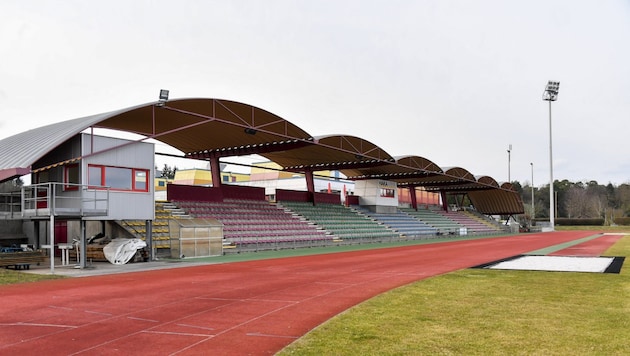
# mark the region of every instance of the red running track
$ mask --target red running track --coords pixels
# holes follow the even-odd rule
[[[621,238],[625,234],[603,234],[603,235],[592,240],[575,245],[555,252],[550,254],[556,256],[568,256],[591,257],[598,257],[611,246]]]
[[[78,278],[6,286],[0,287],[0,355],[108,355],[131,354],[156,355],[198,355],[211,353],[218,355],[273,354],[329,318],[361,302],[386,291],[426,278],[593,235],[595,232],[577,232],[573,231],[523,235],[402,247],[225,264],[200,266],[103,276]]]

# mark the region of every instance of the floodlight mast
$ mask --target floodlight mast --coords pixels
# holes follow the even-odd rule
[[[531,207],[532,211],[531,218],[533,224],[535,217],[535,208],[534,201],[535,203],[534,194],[534,166],[533,162],[530,163],[531,167]]]
[[[508,156],[508,182],[511,183],[511,158],[512,144],[509,144],[509,146],[507,150]]]
[[[549,102],[549,140],[550,182],[549,186],[550,194],[550,208],[549,210],[550,224],[551,232],[555,230],[554,196],[553,180],[553,164],[552,141],[552,125],[551,102],[557,100],[559,89],[560,82],[552,81],[548,81],[542,96],[542,99]]]

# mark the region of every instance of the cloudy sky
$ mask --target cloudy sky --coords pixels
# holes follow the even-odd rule
[[[630,127],[630,0],[532,0],[524,1],[460,0],[304,1],[300,0],[230,1],[44,1],[3,0],[0,4],[0,139],[38,126],[155,101],[160,88],[169,89],[171,98],[205,97],[234,100],[260,107],[287,119],[313,135],[350,134],[375,143],[394,156],[411,154],[426,157],[442,167],[462,166],[476,175],[489,175],[500,181],[507,181],[509,165],[512,179],[530,183],[532,162],[535,186],[549,183],[549,105],[541,97],[548,80],[561,81],[558,101],[552,103],[554,178],[575,181],[596,180],[601,184],[630,183],[630,156],[627,152]],[[512,148],[508,166],[508,146]]]

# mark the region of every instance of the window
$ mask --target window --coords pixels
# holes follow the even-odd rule
[[[395,193],[394,189],[382,188],[380,190],[380,196],[382,197],[393,198],[395,197]]]
[[[111,188],[117,190],[132,190],[132,169],[127,168],[111,167],[104,167],[105,171],[105,184]]]
[[[90,187],[95,188],[102,186],[107,186],[114,190],[125,191],[138,191],[145,192],[149,191],[149,187],[147,183],[148,170],[144,169],[136,169],[132,168],[116,167],[93,165],[88,165],[88,183]]]
[[[46,170],[44,171],[43,171],[36,173],[36,183],[46,183],[50,181],[49,178],[49,172],[50,171]]]
[[[71,164],[64,166],[64,183],[66,183],[64,186],[64,190],[78,190],[78,184],[80,184],[80,173],[79,164],[75,163],[76,164]]]
[[[134,184],[134,189],[132,190],[142,191],[146,191],[148,190],[147,181],[147,172],[143,170],[134,170],[135,175]]]
[[[88,168],[88,185],[91,187],[98,186],[102,186],[103,184],[104,178],[102,175],[102,168],[104,167],[98,166],[94,166],[90,165]]]

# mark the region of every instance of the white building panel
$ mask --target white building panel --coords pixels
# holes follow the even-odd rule
[[[91,185],[89,168],[91,167],[94,176],[94,170],[100,167],[108,170],[127,172],[130,168],[134,174],[143,175],[146,171],[145,182],[148,191],[143,191],[122,189],[110,188],[109,195],[109,208],[107,217],[94,217],[95,220],[109,220],[130,219],[153,220],[155,215],[154,184],[154,147],[153,143],[137,142],[115,138],[82,134],[82,146],[83,158],[81,162],[81,181]],[[92,183],[96,178],[92,177]]]
[[[396,210],[398,206],[397,186],[395,182],[383,180],[360,180],[355,182],[354,190],[356,195],[359,195],[359,202],[361,206],[364,206],[376,212],[392,212]]]

